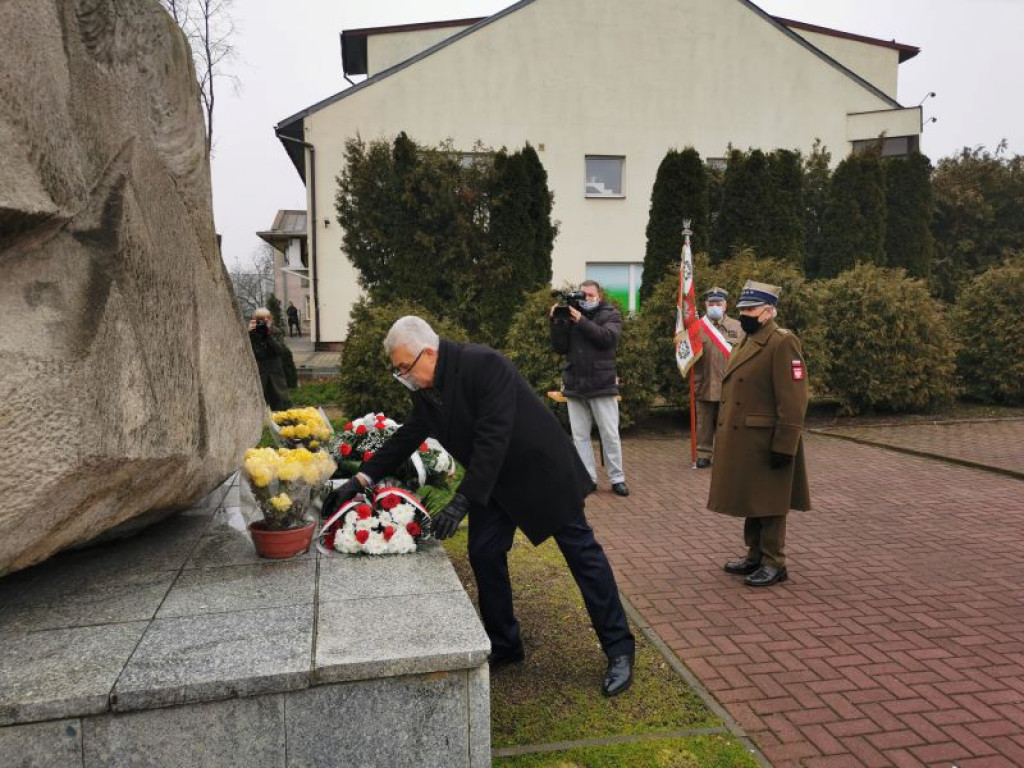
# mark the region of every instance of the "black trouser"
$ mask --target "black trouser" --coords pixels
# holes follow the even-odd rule
[[[301,336],[301,330],[299,320],[295,319],[289,318],[288,324],[289,330],[289,336],[293,335],[291,332],[294,326],[295,333]]]
[[[506,556],[513,543],[516,525],[500,508],[492,505],[485,508],[474,507],[469,516],[469,555],[478,588],[481,617],[495,654],[513,652],[521,643],[520,628],[513,609],[513,598]],[[594,629],[607,656],[634,655],[635,642],[620,600],[613,572],[605,554],[581,510],[579,516],[556,533],[554,537],[581,592]]]

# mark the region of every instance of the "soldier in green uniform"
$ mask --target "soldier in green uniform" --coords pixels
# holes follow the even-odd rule
[[[726,315],[728,293],[717,285],[705,294],[706,319],[701,322],[701,337],[703,354],[693,367],[697,430],[697,453],[696,468],[701,469],[710,466],[712,461],[715,431],[721,397],[722,381],[732,353],[745,336],[738,321]]]
[[[744,537],[747,548],[746,557],[724,564],[727,572],[746,576],[745,583],[751,586],[768,586],[787,580],[785,538],[788,510],[810,510],[810,500],[802,440],[802,433],[808,398],[807,373],[798,337],[774,322],[780,287],[747,280],[737,304],[746,338],[733,352],[723,380],[708,508],[723,514],[745,518]]]

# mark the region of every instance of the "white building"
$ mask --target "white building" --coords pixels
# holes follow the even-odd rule
[[[448,139],[468,152],[478,140],[489,146],[516,149],[528,141],[538,150],[555,196],[553,218],[561,223],[553,254],[554,284],[591,277],[630,296],[638,289],[651,191],[658,165],[668,149],[694,146],[706,160],[725,157],[727,146],[809,150],[819,137],[838,161],[860,142],[887,135],[886,151],[897,155],[917,148],[921,125],[920,107],[903,108],[895,99],[899,64],[919,53],[917,48],[772,17],[747,0],[632,0],[628,3],[585,0],[524,0],[488,18],[347,31],[342,34],[345,76],[366,74],[369,78],[280,122],[277,133],[307,185],[313,303],[313,338],[323,348],[345,340],[350,308],[359,295],[355,271],[344,255],[334,209],[335,179],[344,163],[344,142],[353,137],[391,139],[402,130],[419,143],[432,145]]]
[[[307,228],[307,212],[303,210],[279,210],[270,229],[255,233],[274,248],[273,273],[273,292],[281,301],[283,313],[291,302],[299,310],[300,326],[303,334],[308,333],[312,309],[308,263]]]

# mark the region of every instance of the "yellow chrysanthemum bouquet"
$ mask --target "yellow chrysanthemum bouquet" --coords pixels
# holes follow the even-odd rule
[[[322,485],[335,472],[336,464],[326,451],[311,451],[304,447],[292,448],[252,448],[246,452],[243,468],[243,474],[264,517],[265,528],[272,530],[283,530],[303,526],[306,522],[307,510],[309,506],[311,489]]]
[[[333,428],[321,409],[310,407],[303,407],[274,412],[271,416],[278,442],[288,447],[296,448],[301,446],[311,451],[317,451],[324,445],[333,433]]]

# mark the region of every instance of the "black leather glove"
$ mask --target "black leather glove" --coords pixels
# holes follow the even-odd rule
[[[785,467],[791,464],[794,456],[773,451],[770,453],[770,468],[777,469]]]
[[[457,492],[446,507],[431,520],[431,529],[437,539],[446,539],[454,535],[459,525],[469,512],[469,499]]]
[[[340,507],[352,499],[358,494],[364,492],[364,488],[357,478],[353,477],[340,486],[331,491],[324,500],[322,507],[321,516],[326,519],[336,513]]]

